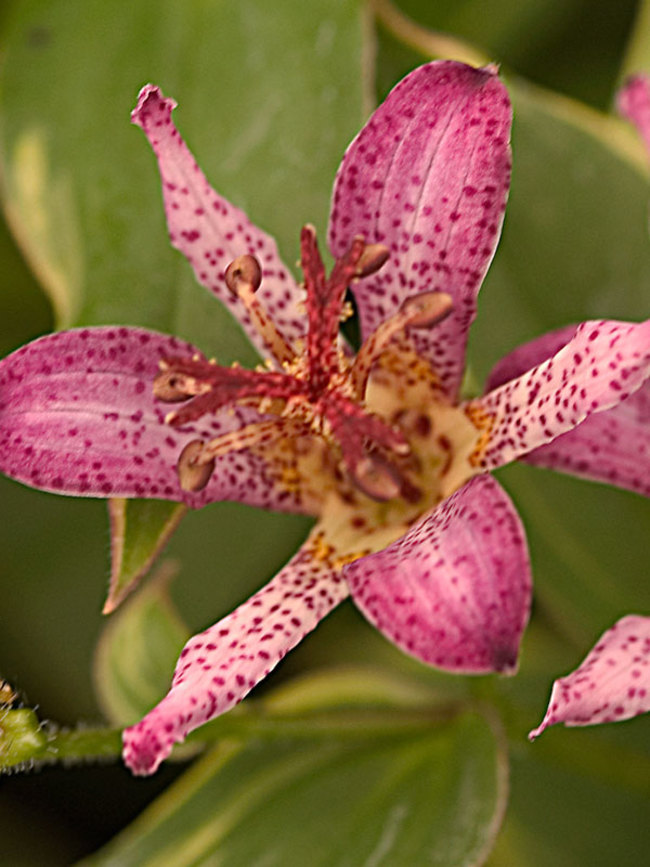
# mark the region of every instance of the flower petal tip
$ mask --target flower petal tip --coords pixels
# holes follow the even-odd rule
[[[650,77],[646,74],[637,74],[628,78],[617,95],[616,106],[620,115],[632,123],[643,141],[647,154],[650,154]]]
[[[650,616],[629,615],[621,619],[602,635],[595,646],[576,670],[554,682],[547,711],[539,727],[529,733],[529,740],[534,740],[549,726],[562,723],[569,727],[584,726],[623,721],[650,711]]]
[[[147,84],[140,90],[136,106],[131,114],[131,122],[145,129],[148,123],[152,119],[153,111],[157,111],[168,116],[177,105],[176,101],[171,98],[165,98],[158,86],[151,84]]]
[[[511,677],[517,674],[519,666],[518,651],[518,645],[514,650],[509,648],[503,648],[502,653],[495,653],[493,666],[493,670],[498,674],[505,677]]]
[[[527,736],[528,740],[532,743],[541,735],[546,728],[548,724],[545,720],[537,728],[530,731]]]
[[[616,105],[618,110],[621,115],[633,121],[637,114],[639,107],[647,109],[650,103],[650,76],[643,74],[633,74],[626,79],[616,98]]]
[[[408,533],[384,550],[352,562],[344,571],[356,604],[368,619],[390,640],[407,653],[425,663],[449,672],[480,675],[497,673],[509,676],[516,671],[520,642],[530,611],[531,583],[529,563],[523,528],[513,505],[494,479],[486,475],[475,478],[414,525]]]
[[[173,746],[173,740],[162,742],[149,726],[142,725],[144,721],[123,731],[123,761],[135,776],[148,776],[155,773],[161,763],[170,753]]]

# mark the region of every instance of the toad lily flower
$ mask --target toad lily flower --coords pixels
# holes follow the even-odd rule
[[[547,711],[540,726],[528,734],[531,740],[541,734],[548,726],[562,722],[568,726],[580,726],[625,720],[650,710],[650,617],[630,615],[621,619],[604,634],[580,666],[572,673],[554,682]],[[614,442],[620,442],[622,433],[628,444],[636,439],[636,447],[629,453],[639,461],[637,476],[650,484],[650,383],[646,383],[615,410],[593,418],[598,426],[599,419],[616,421],[610,432]],[[635,125],[650,156],[650,76],[638,75],[629,79],[618,95],[619,112]],[[604,428],[599,432],[606,436],[608,431]],[[594,423],[590,419],[583,427]]]
[[[169,498],[197,506],[220,498],[313,515],[319,520],[300,550],[269,584],[220,622],[190,640],[182,653],[168,694],[142,721],[124,732],[124,758],[135,773],[151,773],[187,733],[235,705],[333,608],[349,595],[378,630],[409,655],[453,673],[513,672],[529,611],[531,582],[524,532],[512,503],[488,471],[524,456],[647,492],[634,421],[614,416],[650,376],[650,323],[590,322],[543,339],[504,360],[483,398],[459,400],[468,328],[474,318],[478,291],[497,244],[505,207],[510,173],[510,102],[493,68],[476,69],[454,62],[435,62],[415,70],[394,89],[347,150],[335,182],[328,239],[335,266],[327,277],[311,226],[299,238],[304,286],[294,283],[271,239],[211,189],[170,120],[174,103],[150,85],[142,91],[132,119],[144,130],[158,158],[170,237],[189,260],[199,280],[232,309],[267,363],[255,371],[221,367],[179,340],[132,328],[88,328],[43,338],[8,357],[1,368],[0,464],[9,475],[42,488],[73,494]],[[611,416],[609,462],[571,437],[599,416]],[[348,287],[355,296],[363,343],[355,357],[338,335]]]

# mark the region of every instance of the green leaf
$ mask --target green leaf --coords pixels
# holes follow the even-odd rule
[[[650,845],[650,824],[647,820],[648,802],[647,757],[641,766],[645,772],[646,791],[632,791],[605,779],[596,779],[589,771],[578,773],[563,760],[550,760],[543,752],[524,755],[515,753],[512,758],[512,790],[508,813],[494,851],[488,863],[492,867],[507,865],[524,865],[528,867],[577,867],[583,865],[602,867],[643,861]],[[588,730],[573,730],[568,734],[572,737],[567,752],[572,751],[589,764],[590,734]],[[610,767],[623,758],[612,750],[609,755]]]
[[[356,665],[330,669],[312,672],[305,676],[292,679],[289,683],[282,685],[265,698],[263,706],[273,714],[302,714],[315,711],[324,706],[338,707],[347,706],[384,706],[393,708],[424,707],[431,703],[433,696],[432,690],[412,677],[397,675],[387,669]]]
[[[158,702],[168,690],[176,660],[189,634],[176,613],[167,595],[167,586],[173,575],[174,567],[168,563],[163,565],[146,587],[112,616],[98,642],[94,668],[94,678],[98,699],[105,714],[115,725],[125,726],[135,723]]]
[[[275,236],[288,263],[296,259],[300,226],[308,220],[324,228],[334,174],[345,147],[361,122],[361,17],[357,2],[316,0],[307,6],[299,0],[268,4],[252,0],[210,2],[162,0],[152,9],[148,3],[123,4],[117,0],[70,0],[64,4],[40,0],[13,2],[0,23],[3,48],[0,151],[7,210],[27,256],[53,299],[60,326],[114,322],[139,324],[182,335],[223,360],[233,356],[249,362],[254,356],[228,314],[196,285],[188,265],[171,248],[166,233],[155,162],[143,137],[128,121],[139,89],[147,81],[155,81],[180,103],[175,117],[213,184]]]
[[[627,48],[620,71],[620,81],[624,80],[629,75],[642,72],[650,74],[650,2],[646,0],[639,0],[634,25],[630,33]]]
[[[0,501],[2,505],[2,519],[0,523],[2,618],[0,633],[0,657],[4,674],[9,674],[18,691],[33,703],[37,700],[44,716],[70,723],[79,718],[97,719],[98,709],[92,695],[92,686],[88,666],[99,626],[102,597],[105,592],[106,557],[105,506],[98,501],[61,497],[30,490],[9,479],[0,476]]]
[[[493,61],[547,87],[566,93],[606,109],[611,101],[612,87],[637,6],[637,0],[620,0],[615,4],[583,0],[492,0],[487,8],[482,0],[393,0],[396,6],[425,28],[430,28],[476,45]],[[385,6],[388,0],[374,0],[375,4]]]
[[[137,585],[167,542],[187,510],[185,505],[155,500],[126,500],[121,498],[109,500],[109,509],[111,529],[111,572],[108,595],[104,608],[104,614],[111,613]]]
[[[27,341],[51,329],[52,319],[50,307],[34,276],[30,273],[17,248],[4,219],[0,216],[0,261],[2,265],[0,272],[0,357],[5,355]]]
[[[227,741],[197,764],[114,843],[85,863],[92,865],[175,865],[272,865],[307,864],[326,867],[363,864],[425,864],[451,865],[480,863],[491,843],[501,818],[505,785],[501,752],[491,728],[482,717],[467,712],[444,724],[428,724],[388,737],[376,733],[349,741],[344,734],[314,741],[239,744]]]

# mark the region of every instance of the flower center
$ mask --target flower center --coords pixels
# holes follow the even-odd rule
[[[177,429],[229,406],[249,407],[258,411],[259,418],[235,431],[208,440],[194,439],[182,451],[177,466],[181,487],[187,491],[199,491],[209,482],[219,456],[249,448],[280,468],[277,475],[280,485],[310,488],[323,505],[328,491],[337,490],[337,500],[355,501],[355,491],[389,511],[393,509],[421,512],[423,504],[440,495],[438,487],[434,496],[431,481],[449,476],[449,484],[455,484],[454,457],[465,450],[457,448],[459,425],[471,451],[478,431],[460,410],[446,399],[429,364],[417,356],[407,335],[410,328],[431,328],[451,312],[451,298],[443,292],[427,292],[411,297],[364,342],[355,358],[338,336],[340,323],[347,315],[345,294],[350,285],[375,273],[388,259],[388,249],[380,245],[368,245],[358,236],[326,277],[313,226],[306,226],[301,233],[301,263],[304,279],[307,331],[304,338],[294,344],[281,333],[255,293],[261,284],[261,270],[256,258],[246,255],[232,262],[225,274],[227,286],[245,305],[271,356],[264,367],[253,370],[221,366],[202,357],[162,359],[153,394],[162,402],[183,404],[166,416],[166,422]]]

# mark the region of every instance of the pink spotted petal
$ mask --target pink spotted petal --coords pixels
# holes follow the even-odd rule
[[[511,501],[493,478],[486,475],[475,478],[417,523],[406,535],[383,551],[370,555],[347,566],[344,571],[354,600],[365,615],[383,634],[403,650],[423,662],[452,672],[475,673],[501,672],[513,673],[516,668],[520,640],[529,616],[531,593],[531,576],[524,531]]]
[[[611,321],[591,321],[578,326],[572,338],[554,355],[520,376],[505,383],[469,404],[469,408],[491,418],[489,441],[479,456],[479,465],[485,469],[495,468],[527,454],[575,428],[594,414],[609,410],[626,400],[650,378],[650,320],[639,324]]]
[[[573,430],[561,435],[550,443],[520,458],[525,462],[625,488],[650,497],[650,379],[644,385],[615,407],[590,416]],[[554,354],[575,335],[576,327],[570,326],[541,337],[516,349],[497,364],[489,376],[486,391],[491,390],[523,373]]]
[[[575,334],[578,326],[572,324],[537,337],[530,341],[517,347],[498,361],[491,371],[487,379],[485,387],[486,394],[504,384],[520,376],[553,356],[568,343]]]
[[[647,151],[650,156],[650,77],[646,75],[637,75],[630,78],[618,94],[617,106],[620,113],[634,124],[642,138]]]
[[[340,575],[328,564],[315,558],[307,542],[285,568],[265,587],[224,619],[190,640],[180,656],[169,693],[142,721],[124,732],[124,760],[134,773],[142,775],[153,773],[170,752],[174,744],[181,741],[197,727],[229,710],[249,693],[308,632],[349,594],[347,586]]]
[[[560,723],[573,727],[620,721],[650,711],[650,617],[630,615],[620,620],[600,638],[599,642],[574,672],[554,682],[548,709],[541,725],[528,735],[532,741],[549,726]]]
[[[478,291],[498,242],[508,192],[511,161],[509,143],[511,108],[507,93],[493,68],[477,69],[456,62],[438,61],[418,68],[397,85],[373,115],[346,152],[335,183],[329,229],[329,245],[334,255],[341,256],[355,234],[362,234],[369,243],[380,242],[390,246],[390,261],[375,275],[354,286],[364,335],[368,335],[410,295],[436,288],[452,295],[455,312],[429,334],[418,333],[419,350],[433,361],[450,394],[455,395],[463,373],[467,331],[475,316]]]
[[[63,494],[94,496],[148,497],[186,502],[193,507],[224,498],[293,512],[298,504],[267,480],[262,460],[245,452],[219,457],[211,480],[202,492],[189,495],[180,489],[175,467],[183,446],[195,438],[208,439],[251,420],[252,410],[239,410],[234,416],[224,411],[178,431],[163,423],[170,406],[154,400],[152,386],[161,357],[193,356],[198,350],[181,340],[141,329],[120,327],[99,327],[51,334],[33,342],[0,361],[0,471],[32,487]]]
[[[176,105],[173,99],[164,98],[159,88],[148,84],[140,92],[137,105],[132,114],[132,121],[143,129],[157,157],[160,172],[169,233],[173,245],[183,253],[192,266],[199,282],[209,289],[234,312],[256,347],[267,356],[266,348],[240,301],[232,296],[224,281],[225,268],[237,257],[246,254],[254,255],[260,260],[263,270],[263,283],[258,293],[275,323],[288,340],[304,335],[306,321],[297,306],[303,294],[280,258],[275,241],[268,235],[252,224],[244,212],[232,205],[213,190],[172,122],[171,114]]]
[[[574,430],[562,435],[550,443],[524,456],[525,462],[628,489],[646,496],[650,496],[650,379],[645,384],[621,403],[607,411],[590,416]]]

